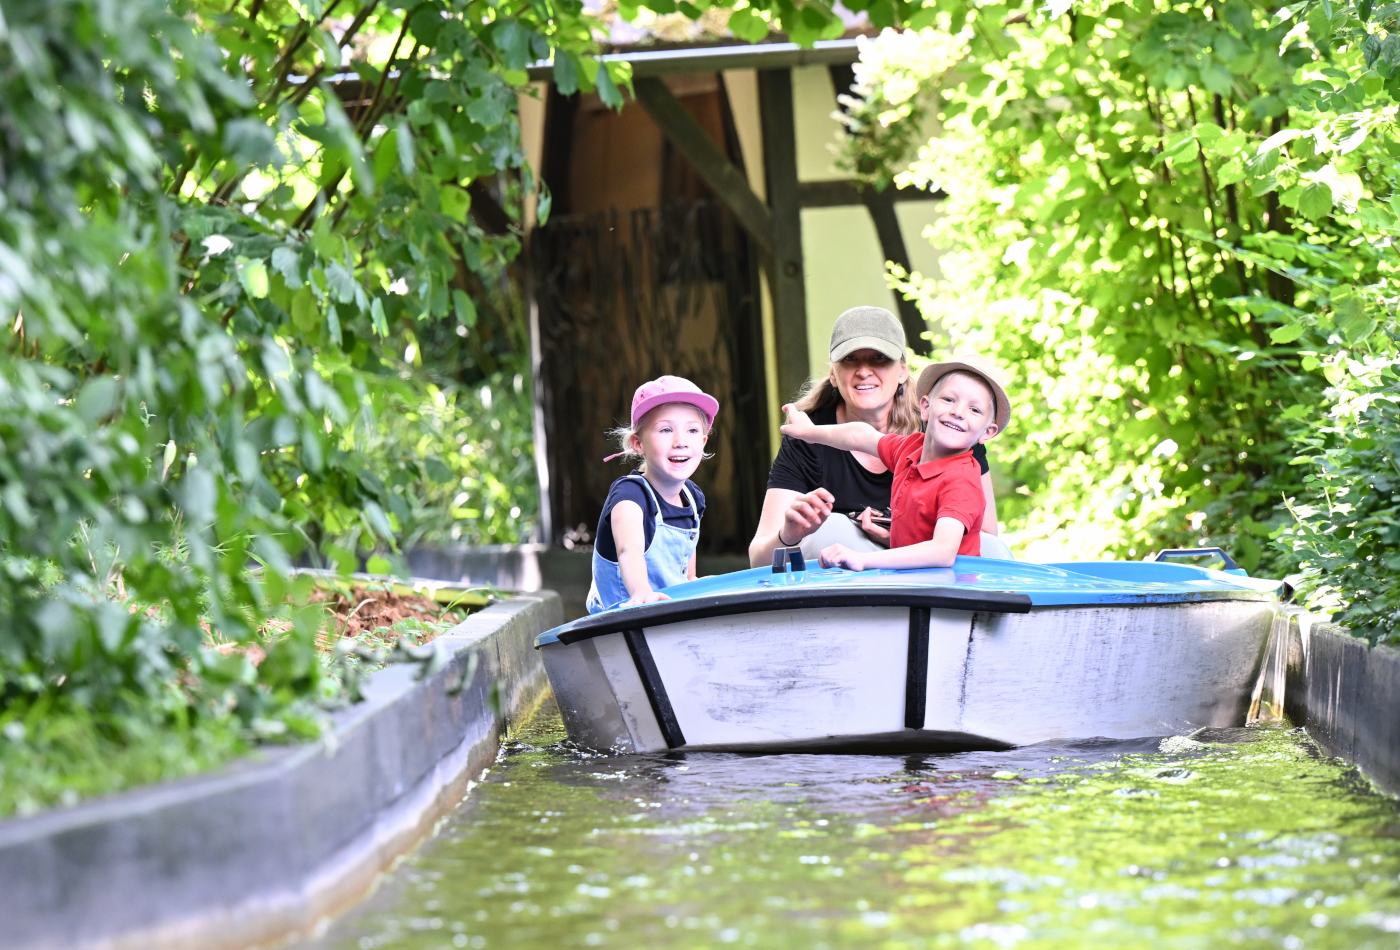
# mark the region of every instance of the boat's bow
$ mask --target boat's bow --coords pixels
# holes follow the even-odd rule
[[[643,750],[687,748],[933,747],[1012,744],[1073,735],[1137,735],[1234,718],[1234,694],[1246,692],[1280,583],[1174,564],[1118,562],[1048,565],[963,557],[951,568],[913,571],[751,570],[670,587],[668,601],[600,613],[551,630],[537,639],[572,737],[592,747]]]

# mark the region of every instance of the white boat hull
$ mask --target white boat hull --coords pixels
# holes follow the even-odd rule
[[[544,662],[571,739],[593,749],[626,752],[684,750],[823,751],[850,750],[930,751],[1018,746],[1053,739],[1103,737],[1122,739],[1178,733],[1198,728],[1242,725],[1272,620],[1274,603],[1264,600],[1224,600],[1167,604],[1045,607],[1014,613],[894,606],[845,606],[771,610],[673,622],[543,646]]]

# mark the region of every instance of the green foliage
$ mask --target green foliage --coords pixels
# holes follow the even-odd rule
[[[366,432],[365,457],[368,469],[391,473],[387,484],[394,516],[403,527],[400,544],[473,544],[524,543],[530,539],[538,503],[535,493],[520,490],[522,485],[532,485],[535,477],[532,438],[533,403],[522,374],[498,374],[478,386],[441,389],[431,385],[413,401],[393,399],[381,412],[396,423]],[[344,561],[356,548],[355,525],[333,545],[323,544],[323,552]],[[299,489],[289,496],[313,508],[319,500],[315,494]]]
[[[877,123],[863,123],[847,157],[870,178],[941,187],[950,195],[932,239],[946,250],[943,281],[916,276],[901,283],[951,343],[981,348],[1015,369],[1016,416],[995,454],[1017,488],[1004,511],[1032,552],[1133,556],[1167,545],[1220,544],[1252,570],[1285,572],[1298,564],[1286,501],[1316,489],[1295,457],[1323,431],[1319,423],[1353,364],[1394,351],[1381,327],[1394,327],[1390,255],[1395,132],[1396,40],[1375,27],[1395,24],[1390,7],[1368,27],[1346,4],[1300,3],[1282,9],[1235,0],[1228,3],[1084,4],[1055,19],[1016,5],[977,8],[960,37],[968,55],[905,112],[935,114],[944,128],[905,170],[896,166],[907,146]],[[878,74],[866,77],[872,116],[887,108]],[[1357,459],[1349,477],[1356,478],[1372,460]]]
[[[591,21],[578,0],[309,0],[305,3],[208,0],[6,0],[0,20],[0,314],[10,330],[0,369],[0,715],[72,720],[72,737],[26,745],[31,765],[86,749],[101,761],[121,759],[117,750],[168,728],[172,746],[126,774],[156,778],[233,753],[247,739],[315,734],[315,708],[338,688],[314,646],[323,617],[290,567],[298,556],[347,568],[421,540],[522,541],[534,518],[527,338],[512,261],[518,253],[522,199],[539,191],[520,144],[516,97],[529,93],[527,65],[552,58],[562,90],[592,92],[616,108],[631,84],[627,66],[594,59]],[[750,8],[751,27],[777,14],[801,43],[840,28],[828,4]],[[916,10],[907,3],[880,8],[882,20]],[[243,647],[255,640],[266,655],[256,664]],[[686,17],[713,6],[683,4]],[[31,728],[29,738],[67,733]]]
[[[288,6],[180,5],[143,0],[117,5],[67,0],[6,4],[4,19],[0,296],[13,335],[0,361],[0,500],[0,705],[71,722],[32,730],[36,761],[63,758],[85,742],[114,762],[136,732],[171,728],[171,741],[113,782],[175,774],[238,748],[211,736],[315,734],[307,705],[331,686],[313,645],[321,614],[303,604],[310,588],[289,576],[291,557],[326,538],[328,525],[355,525],[361,547],[394,546],[404,528],[403,476],[415,462],[373,443],[387,394],[410,405],[422,387],[412,380],[419,326],[444,322],[453,281],[470,289],[499,278],[518,241],[512,234],[486,235],[468,216],[467,181],[521,165],[512,86],[505,78],[542,39],[511,17],[532,11],[498,6],[493,17],[444,20],[434,7],[359,5],[352,27],[396,32],[413,56],[393,60],[396,75],[364,66],[382,107],[353,127],[332,90],[316,82],[341,56],[317,10],[309,23]],[[269,643],[261,663],[209,649],[201,623],[232,642],[252,640],[275,618],[290,629]],[[488,331],[470,342],[489,369],[511,359],[510,350],[492,352]],[[475,309],[459,288],[451,323],[475,324]],[[221,753],[182,754],[181,729]],[[379,126],[389,104],[406,102],[407,119]]]
[[[196,773],[217,765],[250,749],[249,732],[239,728],[236,720],[192,720],[182,697],[173,694],[162,704],[141,703],[140,710],[116,715],[98,715],[74,702],[46,697],[33,704],[11,703],[0,717],[0,815],[25,814],[56,805],[71,805],[77,801],[160,780]]]
[[[169,238],[180,209],[163,195],[163,160],[185,139],[192,147],[219,142],[217,113],[247,108],[249,95],[223,72],[217,49],[163,5],[145,0],[117,6],[70,1],[7,4],[3,42],[4,214],[0,216],[0,307],[14,331],[0,361],[0,438],[6,447],[0,466],[0,546],[0,694],[7,705],[55,695],[87,708],[119,713],[146,697],[158,697],[179,672],[219,674],[202,650],[201,616],[242,637],[288,592],[283,576],[268,573],[259,582],[242,569],[249,555],[286,561],[272,536],[282,527],[275,502],[248,491],[255,479],[233,477],[235,456],[254,477],[257,451],[244,442],[240,394],[248,392],[251,369],[214,310],[182,292],[177,248]],[[304,643],[290,640],[263,672],[260,693],[265,699],[302,686]],[[132,611],[104,596],[119,556],[121,579],[136,601],[165,605],[159,618]],[[165,474],[153,463],[170,439],[179,442],[181,459]]]
[[[641,8],[663,15],[679,11],[696,20],[709,9],[733,9],[727,25],[737,38],[750,42],[759,42],[768,36],[770,29],[781,29],[794,42],[806,47],[817,41],[840,38],[846,28],[830,0],[725,0],[623,0],[617,6],[623,18],[632,22]],[[917,29],[934,23],[936,9],[920,0],[849,0],[842,4],[847,10],[866,13],[877,28],[910,25]],[[958,28],[965,16],[954,14]]]
[[[1335,404],[1326,417],[1301,430],[1296,440],[1302,452],[1295,461],[1309,469],[1307,501],[1295,504],[1296,525],[1284,535],[1301,570],[1293,583],[1313,608],[1336,613],[1334,619],[1374,642],[1400,643],[1400,487],[1400,384],[1396,381],[1395,358],[1336,365],[1339,386],[1331,392]],[[1392,354],[1398,341],[1394,327],[1385,331]]]
[[[881,190],[888,186],[894,173],[908,165],[918,147],[934,133],[928,127],[930,101],[925,91],[934,86],[967,52],[966,37],[935,29],[887,34],[863,49],[861,61],[854,66],[856,82],[850,92],[837,95],[843,110],[837,114],[850,133],[846,152],[839,160],[840,165],[860,179]]]
[[[510,463],[435,465],[458,480],[487,474],[469,538],[513,541],[529,530],[528,512],[506,532],[505,514],[532,506],[515,473],[530,442],[514,399],[501,418],[456,415],[420,369],[424,339],[464,383],[490,383],[522,360],[521,331],[502,325],[493,292],[519,245],[513,231],[486,233],[470,213],[469,183],[523,166],[513,108],[525,64],[563,42],[576,54],[589,41],[577,6],[545,12],[525,3],[485,6],[350,4],[334,22],[319,5],[132,2],[121,6],[68,0],[5,6],[0,309],[14,317],[10,344],[0,361],[1,437],[8,448],[0,465],[0,700],[8,707],[55,698],[101,715],[124,716],[161,705],[174,678],[190,683],[185,709],[198,718],[232,710],[245,728],[272,715],[295,727],[301,698],[318,696],[326,682],[313,646],[320,615],[301,607],[310,588],[290,579],[291,558],[310,549],[334,561],[422,536],[445,522],[427,502],[440,482],[425,437],[464,434],[486,447],[505,424]],[[369,91],[352,121],[327,78],[358,38],[385,41],[383,51],[350,64]],[[252,639],[274,618],[291,625],[256,668],[207,649],[202,623],[232,642]],[[531,186],[527,171],[496,189],[509,203]],[[413,441],[396,416],[434,419]],[[437,398],[436,415],[415,411]]]

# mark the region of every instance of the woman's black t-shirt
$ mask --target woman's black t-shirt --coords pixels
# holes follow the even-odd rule
[[[784,435],[779,451],[770,471],[767,488],[789,490],[804,494],[821,487],[831,492],[834,498],[833,510],[853,517],[869,507],[878,511],[890,508],[893,472],[875,474],[863,467],[851,453],[824,445],[810,444]],[[835,405],[809,413],[813,423],[820,425],[838,424]],[[979,444],[973,447],[973,455],[984,474],[989,471],[985,445]]]

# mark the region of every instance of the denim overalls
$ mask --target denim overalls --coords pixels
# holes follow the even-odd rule
[[[664,522],[660,500],[645,477],[630,475],[626,477],[641,483],[656,509],[656,523],[654,537],[645,552],[648,581],[654,591],[687,581],[688,565],[697,548],[700,518],[697,504],[689,491],[683,484],[681,490],[686,502],[696,517],[696,527],[691,529],[680,528]],[[593,580],[587,601],[588,612],[592,614],[613,608],[631,599],[621,576],[620,565],[603,557],[595,547],[592,558]]]

